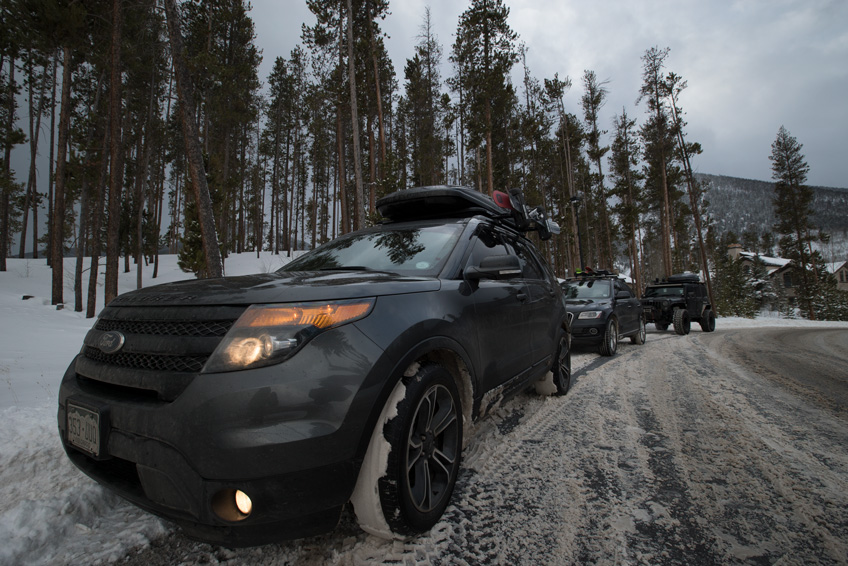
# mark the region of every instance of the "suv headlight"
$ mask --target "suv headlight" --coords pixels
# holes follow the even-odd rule
[[[602,317],[603,311],[584,311],[579,313],[578,319],[597,319]]]
[[[375,298],[340,301],[260,305],[254,305],[248,308],[233,325],[206,363],[201,373],[225,372],[259,367],[280,363],[295,354],[310,339],[326,330],[361,319],[370,314]]]

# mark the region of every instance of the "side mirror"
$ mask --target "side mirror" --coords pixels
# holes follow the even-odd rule
[[[479,266],[471,266],[466,269],[464,273],[466,279],[470,280],[491,279],[507,279],[522,275],[522,271],[519,259],[516,255],[498,255],[487,257],[481,260]]]
[[[626,300],[631,298],[630,294],[626,291],[618,291],[615,296],[616,299]]]

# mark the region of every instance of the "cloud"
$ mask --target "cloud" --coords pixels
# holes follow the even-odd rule
[[[565,98],[569,111],[578,115],[584,70],[593,70],[601,80],[609,80],[609,97],[600,119],[607,126],[624,107],[633,118],[644,119],[645,109],[634,105],[641,85],[642,55],[652,46],[671,48],[666,69],[682,76],[689,84],[682,97],[690,140],[701,142],[705,150],[694,165],[704,172],[768,180],[770,176],[769,148],[780,125],[785,125],[804,146],[811,169],[809,183],[848,187],[848,161],[844,157],[844,131],[848,123],[848,106],[844,101],[848,87],[848,3],[843,0],[749,0],[704,2],[696,0],[607,0],[564,2],[560,0],[513,0],[505,3],[510,7],[510,24],[528,48],[527,65],[537,79],[570,76],[575,84]],[[406,59],[413,56],[426,6],[430,5],[433,28],[443,47],[443,78],[451,74],[448,58],[460,15],[471,3],[452,0],[434,0],[426,4],[396,0],[390,4],[390,15],[381,23],[400,84]],[[314,21],[304,2],[255,0],[251,14],[256,22],[257,44],[263,48],[265,59],[260,77],[265,79],[276,56],[286,57],[300,40],[300,23]]]

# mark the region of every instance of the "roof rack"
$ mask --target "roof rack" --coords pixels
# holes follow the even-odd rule
[[[571,280],[595,278],[605,278],[612,277],[621,278],[620,274],[612,272],[608,270],[595,270],[589,267],[585,267],[581,270],[578,270],[573,277],[567,278]]]
[[[508,194],[498,191],[494,192],[494,199],[473,189],[466,187],[445,185],[420,187],[398,191],[381,198],[376,202],[376,208],[384,218],[394,221],[452,216],[461,217],[483,215],[504,223],[519,231],[539,231],[541,240],[547,240],[554,234],[559,234],[559,226],[549,220],[541,206],[531,209],[524,204],[524,197],[520,189],[511,189]]]
[[[695,283],[700,282],[700,275],[693,273],[687,272],[685,273],[669,275],[666,282],[673,283],[685,283],[683,282]]]

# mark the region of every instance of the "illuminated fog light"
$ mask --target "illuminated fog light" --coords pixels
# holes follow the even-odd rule
[[[252,511],[252,502],[250,498],[247,494],[240,490],[236,490],[235,495],[235,502],[236,506],[240,512],[244,515],[249,515]]]
[[[220,489],[212,498],[211,503],[212,509],[216,515],[225,521],[230,522],[238,522],[247,519],[251,514],[253,510],[253,504],[251,498],[243,491],[231,488]]]

